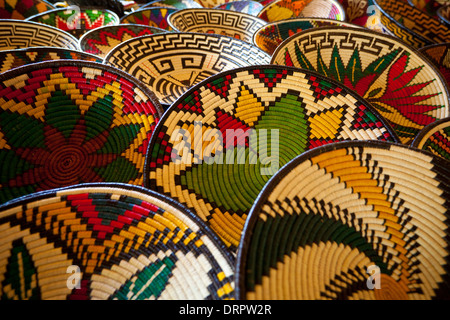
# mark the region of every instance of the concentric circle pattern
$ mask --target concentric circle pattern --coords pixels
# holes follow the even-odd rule
[[[11,70],[0,75],[0,203],[34,192],[87,182],[118,182],[142,185],[144,160],[149,139],[162,112],[161,108],[152,93],[138,81],[117,69],[93,62],[60,60],[37,63]]]
[[[375,141],[368,142],[353,141],[338,143],[315,149],[296,158],[278,172],[264,188],[249,214],[238,255],[236,278],[237,299],[280,299],[284,300],[355,299],[410,299],[415,300],[446,299],[450,296],[449,250],[450,179],[448,162],[417,149],[398,144]]]
[[[423,128],[415,139],[412,143],[412,147],[413,146],[420,149],[426,150],[432,153],[445,159],[450,160],[450,117],[448,117],[437,121]]]
[[[260,49],[244,41],[220,35],[182,32],[173,32],[139,37],[125,42],[117,46],[105,57],[104,62],[121,69],[134,76],[148,86],[157,96],[161,104],[168,107],[191,87],[212,75],[238,67],[253,65],[264,63],[269,63],[270,56]]]
[[[134,300],[155,299],[176,300],[229,299],[234,297],[234,277],[232,259],[222,248],[223,244],[215,237],[211,231],[188,210],[172,200],[139,187],[120,184],[85,184],[66,188],[40,192],[28,197],[19,198],[7,205],[0,206],[0,240],[2,244],[0,251],[0,292],[2,299],[79,300]]]
[[[343,27],[322,27],[303,31],[294,35],[278,46],[272,57],[271,63],[298,67],[313,70],[339,81],[359,94],[375,107],[383,117],[387,119],[405,144],[409,144],[423,127],[439,119],[450,116],[450,106],[448,90],[445,81],[433,64],[420,53],[397,38],[369,30]]]
[[[176,101],[165,113],[155,129],[146,157],[144,186],[171,197],[193,209],[200,218],[206,221],[233,252],[237,248],[247,214],[263,186],[277,170],[297,155],[318,146],[343,140],[373,140],[398,141],[396,135],[373,108],[357,95],[335,82],[316,73],[295,68],[268,65],[238,68],[215,75],[193,87]]]
[[[97,62],[101,63],[103,60],[96,56],[76,50],[72,50],[60,48],[48,47],[38,47],[34,48],[19,49],[0,51],[0,73],[8,71],[15,68],[34,63],[45,61],[66,59],[73,60],[83,60]]]

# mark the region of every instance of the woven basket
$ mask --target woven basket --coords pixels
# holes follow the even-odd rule
[[[79,51],[60,48],[48,47],[38,47],[34,48],[17,49],[0,51],[0,74],[15,68],[34,63],[46,61],[66,59],[71,60],[82,60],[102,63],[104,61],[98,57],[91,54],[85,53]]]
[[[141,9],[144,9],[152,7],[161,7],[177,9],[196,8],[202,8],[204,7],[197,2],[193,0],[153,0],[141,6]]]
[[[120,24],[136,24],[155,27],[169,31],[173,31],[172,27],[168,24],[168,16],[173,13],[179,10],[172,8],[156,7],[152,7],[150,8],[137,10],[121,18]]]
[[[3,19],[5,20],[0,20],[0,51],[33,47],[47,46],[63,48],[75,50],[79,49],[78,40],[74,37],[66,32],[56,28],[38,23],[28,21]]]
[[[116,13],[105,9],[102,10],[90,8],[69,7],[65,8],[62,8],[49,11],[30,17],[26,20],[37,22],[56,27],[69,33],[76,37],[78,39],[86,32],[102,26],[119,24],[119,18]]]
[[[241,1],[232,1],[227,3],[221,4],[213,8],[215,9],[228,10],[233,11],[240,12],[252,15],[257,16],[259,12],[263,9],[264,6],[260,3],[252,0],[243,1],[245,0]]]
[[[402,143],[409,144],[421,128],[430,123],[450,115],[450,102],[445,80],[439,72],[428,59],[398,38],[368,30],[343,27],[322,27],[304,31],[294,35],[278,46],[272,57],[271,63],[276,64],[300,67],[316,71],[341,82],[359,94],[373,105],[391,124],[401,139]]]
[[[123,184],[94,183],[47,191],[20,198],[6,205],[0,206],[0,240],[2,244],[0,251],[0,288],[3,299],[78,300],[130,300],[161,299],[174,300],[227,299],[234,297],[234,285],[233,260],[207,226],[184,207],[170,199],[140,187]]]
[[[79,43],[81,50],[98,56],[103,58],[115,47],[121,43],[130,39],[145,35],[157,34],[167,32],[167,31],[159,28],[134,24],[120,24],[120,25],[100,27],[86,33],[80,38]]]
[[[252,15],[235,11],[204,8],[206,9],[186,9],[180,10],[171,14],[168,19],[168,22],[174,30],[182,32],[212,33],[236,38],[251,43],[254,33],[261,27],[267,24],[266,22]]]
[[[196,212],[222,239],[233,253],[237,247],[248,211],[266,182],[282,166],[297,155],[318,146],[343,140],[376,140],[399,141],[394,132],[374,109],[352,91],[337,83],[316,73],[294,68],[269,65],[238,68],[217,74],[194,86],[167,110],[156,127],[146,157],[144,186],[176,199]]]
[[[343,26],[361,28],[360,26],[351,23],[343,22],[331,19],[313,18],[293,18],[289,19],[283,20],[273,22],[259,28],[254,34],[252,41],[255,45],[272,55],[277,47],[286,39],[295,34],[304,30],[326,26]]]
[[[241,40],[214,34],[204,34],[177,32],[152,35],[129,40],[114,48],[105,58],[104,62],[123,70],[145,83],[157,96],[165,110],[178,98],[192,86],[212,75],[238,67],[253,65],[264,63],[269,63],[270,56],[258,48]]]
[[[416,7],[421,10],[425,12],[429,15],[436,19],[438,18],[437,14],[437,10],[444,5],[447,1],[448,0],[407,0],[408,3],[412,6]]]
[[[31,16],[47,11],[51,10],[55,8],[51,3],[44,0],[31,0],[26,1],[8,0],[4,0],[0,2],[0,19],[12,19],[23,20]]]
[[[233,1],[231,0],[193,0],[199,3],[202,7],[207,8],[213,8],[219,5]]]
[[[437,11],[437,16],[440,22],[444,24],[447,28],[450,28],[450,3],[448,4],[440,7]]]
[[[440,72],[445,80],[446,80],[448,85],[450,84],[450,59],[449,61],[450,53],[450,42],[446,43],[436,44],[421,48],[419,51],[427,57]]]
[[[276,0],[264,6],[264,8],[259,12],[258,17],[268,22],[272,22],[287,19],[299,17],[303,17],[326,18],[341,21],[345,21],[345,11],[341,4],[336,0]]]
[[[425,127],[421,130],[417,136],[413,141],[411,145],[414,147],[428,151],[447,160],[450,160],[450,117],[436,121]],[[450,161],[448,165],[450,166]]]
[[[406,2],[395,0],[373,0],[374,3],[378,8],[381,14],[381,23],[394,34],[410,45],[416,48],[421,48],[435,43],[450,42],[450,29],[426,13],[419,9],[410,5]]]
[[[285,300],[356,299],[404,300],[450,299],[449,262],[449,242],[450,186],[448,162],[418,150],[401,145],[376,141],[366,142],[350,141],[317,148],[294,159],[277,173],[266,185],[249,213],[238,254],[236,272],[237,299]]]
[[[22,67],[0,74],[0,138],[0,203],[38,191],[89,182],[117,182],[142,185],[144,160],[149,139],[162,112],[161,108],[152,93],[136,79],[115,68],[98,63],[78,60],[60,60],[37,63]]]

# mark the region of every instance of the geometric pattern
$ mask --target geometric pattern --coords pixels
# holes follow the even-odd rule
[[[33,48],[19,49],[0,51],[0,73],[5,72],[11,69],[33,63],[51,60],[70,59],[92,61],[102,63],[103,60],[96,56],[76,50],[72,50],[60,48],[44,47]]]
[[[450,116],[450,105],[448,92],[445,81],[440,74],[434,67],[421,53],[416,51],[397,38],[369,30],[341,27],[324,27],[319,29],[310,29],[294,35],[278,47],[272,57],[271,63],[276,64],[300,67],[315,71],[332,78],[342,83],[355,91],[370,103],[388,120],[404,144],[410,144],[420,129],[436,120]]]
[[[267,24],[266,22],[250,14],[227,10],[210,9],[204,8],[206,9],[186,9],[180,10],[170,15],[168,22],[174,30],[184,32],[213,33],[232,37],[252,43],[252,39],[253,35],[258,29]]]
[[[377,141],[370,142],[350,141],[317,148],[296,158],[281,170],[264,188],[250,211],[237,259],[236,282],[236,299],[263,300],[329,300],[358,299],[397,300],[415,300],[450,299],[449,250],[450,181],[447,161],[420,150],[401,145]]]
[[[97,55],[102,58],[104,58],[110,50],[124,41],[145,35],[167,32],[168,31],[159,28],[141,25],[125,24],[120,24],[120,25],[100,27],[88,32],[81,37],[79,42],[81,50],[85,52]]]
[[[55,60],[31,64],[8,71],[0,74],[0,203],[42,190],[47,190],[86,182],[118,182],[139,185],[143,184],[143,170],[146,150],[150,137],[162,111],[153,94],[136,79],[117,69],[98,63],[80,60]]]
[[[171,8],[149,7],[151,8],[137,10],[124,16],[120,19],[120,24],[136,24],[155,27],[169,31],[173,31],[167,20],[170,14],[178,11],[179,9]]]
[[[276,171],[296,156],[310,149],[343,140],[378,140],[398,142],[397,136],[375,110],[357,95],[336,82],[318,74],[295,68],[270,65],[259,65],[233,69],[213,76],[193,87],[170,106],[157,125],[149,145],[144,172],[144,186],[173,198],[191,209],[215,231],[231,251],[235,253],[248,212],[264,185]]]
[[[423,11],[429,15],[436,19],[438,18],[437,14],[437,10],[444,5],[448,1],[446,0],[408,0],[407,2],[412,6],[413,6]]]
[[[376,31],[392,35],[392,33],[382,24],[380,19],[381,15],[374,4],[374,0],[339,0],[345,11],[346,15],[346,21],[350,23],[358,25]]]
[[[269,3],[258,13],[257,17],[258,17],[265,21],[270,22],[299,17],[303,17],[326,18],[341,21],[345,21],[345,11],[341,4],[336,0],[277,0]]]
[[[414,140],[411,145],[414,147],[428,151],[432,153],[445,159],[450,160],[450,118],[444,118],[433,123],[427,126],[422,129]]]
[[[214,74],[237,67],[265,63],[269,63],[270,56],[260,49],[244,41],[214,34],[200,34],[185,32],[170,32],[140,37],[133,40],[129,40],[115,47],[105,58],[104,62],[123,70],[132,75],[148,86],[150,90],[154,92],[162,105],[168,106],[192,86]]]
[[[205,224],[196,218],[192,213],[170,199],[140,187],[122,184],[89,183],[37,193],[0,206],[0,277],[0,299],[5,300],[19,299],[60,300],[191,300],[234,299],[234,279],[233,258],[223,249],[223,245]]]
[[[13,0],[3,0],[0,4],[0,19],[8,19],[23,20],[29,17],[55,8],[52,4],[46,1],[42,0],[21,1]]]
[[[425,55],[441,73],[449,85],[450,83],[450,43],[444,43],[440,44],[436,44],[427,46],[420,49],[418,51]]]
[[[386,0],[377,0],[375,3],[381,12],[382,23],[396,35],[400,37],[402,40],[418,49],[424,46],[439,43],[450,42],[450,32],[449,28],[426,13],[404,1]],[[391,19],[391,23],[387,25],[384,23]]]
[[[65,48],[75,50],[79,50],[78,40],[66,32],[53,27],[34,22],[27,21],[11,20],[6,19],[4,20],[0,20],[0,50],[8,50],[31,47],[46,46]]]

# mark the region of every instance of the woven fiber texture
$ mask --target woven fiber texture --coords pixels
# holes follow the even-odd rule
[[[432,124],[428,125],[422,129],[412,143],[412,146],[421,149],[426,150],[432,153],[445,159],[450,160],[450,117],[436,121]],[[450,167],[450,161],[449,164]]]
[[[218,9],[234,11],[250,14],[256,16],[257,16],[259,12],[263,9],[264,6],[261,3],[251,0],[247,1],[233,1],[216,6],[215,9]]]
[[[421,48],[419,51],[427,57],[440,72],[449,85],[450,83],[450,42],[446,43],[436,44]]]
[[[8,71],[15,68],[34,63],[45,61],[66,59],[73,60],[83,60],[97,62],[101,63],[103,60],[96,56],[75,50],[63,49],[64,48],[42,47],[33,48],[19,49],[0,51],[0,73]]]
[[[162,111],[153,94],[137,80],[117,69],[96,62],[61,60],[36,63],[0,74],[0,203],[34,192],[87,182],[118,182],[142,185],[144,160],[149,139]]]
[[[170,14],[171,14],[179,10],[174,8],[154,7],[138,10],[137,10],[121,18],[120,24],[137,24],[155,27],[163,29],[169,31],[173,31],[167,20]]]
[[[192,86],[212,75],[238,67],[253,65],[264,63],[269,63],[270,56],[260,49],[244,41],[229,37],[212,34],[206,34],[182,32],[178,33],[168,33],[145,36],[127,41],[115,47],[105,58],[104,62],[123,70],[145,83],[157,96],[161,104],[169,106]]]
[[[361,28],[360,26],[353,24],[330,19],[312,18],[292,18],[290,19],[282,20],[270,23],[262,27],[255,32],[252,40],[254,44],[262,49],[271,55],[272,55],[277,47],[285,40],[295,34],[308,29],[321,27],[324,26],[343,26]]]
[[[334,19],[340,21],[345,21],[345,10],[339,2],[335,0],[276,0],[268,4],[262,9],[258,15],[258,17],[268,22],[272,22],[287,19],[299,17],[304,17],[325,18]]]
[[[171,14],[168,19],[168,23],[172,26],[173,29],[182,32],[213,33],[232,37],[251,43],[254,33],[261,27],[267,24],[266,22],[252,15],[235,11],[212,9],[204,8],[206,9],[186,9],[180,10]]]
[[[0,21],[0,51],[6,50],[19,49],[30,47],[50,46],[75,50],[79,50],[78,40],[74,37],[66,32],[56,28],[39,23],[19,20],[11,20],[5,19]]]
[[[325,146],[305,153],[295,159],[278,172],[264,188],[250,212],[239,250],[236,272],[237,299],[281,299],[285,300],[354,299],[407,300],[450,299],[449,252],[450,177],[448,162],[424,152],[398,144],[375,141],[366,142],[352,141]]]
[[[289,38],[278,47],[272,57],[271,63],[283,65],[291,65],[317,71],[322,74],[339,81],[358,93],[376,108],[391,124],[401,139],[402,143],[409,144],[421,128],[430,123],[450,115],[449,97],[445,81],[430,61],[421,54],[397,38],[369,30],[343,27],[323,27],[304,31]]]
[[[197,215],[207,222],[233,252],[238,246],[243,226],[249,210],[263,186],[277,170],[297,155],[318,146],[343,140],[377,140],[398,141],[396,135],[375,110],[356,94],[333,81],[315,73],[295,68],[268,65],[238,68],[215,75],[193,87],[166,111],[154,131],[146,159],[144,186],[176,199],[195,211]]]
[[[141,8],[142,9],[153,7],[162,7],[178,9],[195,8],[202,8],[204,7],[197,2],[193,0],[157,0],[155,1],[151,1],[146,4],[142,5]]]
[[[62,189],[46,191],[18,199],[8,205],[0,206],[0,240],[2,244],[0,251],[0,292],[2,299],[79,300],[99,299],[106,300],[133,300],[156,299],[176,300],[227,299],[234,297],[234,275],[232,261],[211,231],[188,210],[172,200],[150,191],[134,186],[118,184],[85,184]]]
[[[56,8],[52,4],[46,1],[40,0],[16,1],[18,0],[2,0],[0,3],[0,19],[12,19],[23,20],[31,16],[47,11],[51,10]]]
[[[79,39],[80,48],[85,52],[97,55],[103,58],[116,46],[123,42],[140,36],[162,33],[167,31],[159,28],[134,24],[119,24],[121,25],[100,27],[86,33]]]

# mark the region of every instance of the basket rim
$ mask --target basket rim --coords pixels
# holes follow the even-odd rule
[[[450,116],[435,121],[435,122],[429,124],[422,128],[418,134],[416,136],[411,143],[412,148],[413,147],[418,148],[419,145],[425,137],[427,135],[437,127],[438,127],[445,123],[448,123],[448,127],[450,127]],[[450,159],[449,161],[448,159],[449,163],[448,165],[450,166]]]
[[[88,57],[101,61],[102,59],[95,55],[83,51],[58,47],[44,46],[40,46],[38,47],[32,47],[13,49],[6,50],[0,51],[0,55],[9,54],[13,54],[21,52],[37,51],[38,52],[70,52],[81,55],[82,56]],[[59,59],[62,60],[71,60],[69,59]]]

